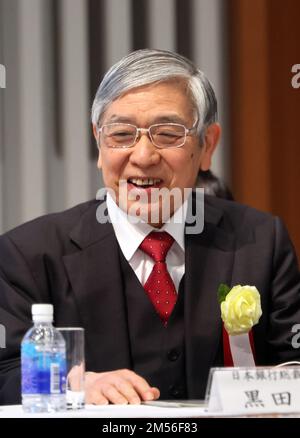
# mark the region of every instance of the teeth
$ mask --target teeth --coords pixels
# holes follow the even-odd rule
[[[142,178],[144,179],[138,178],[133,178],[129,180],[136,185],[140,186],[149,185],[153,185],[158,183],[162,180],[155,178]]]

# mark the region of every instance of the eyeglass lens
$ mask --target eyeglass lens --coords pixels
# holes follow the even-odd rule
[[[160,124],[150,126],[149,131],[152,142],[159,147],[177,147],[184,144],[186,133],[184,125],[174,124]],[[133,125],[121,124],[110,124],[102,126],[102,133],[104,137],[104,140],[107,146],[116,148],[121,147],[129,147],[134,145],[138,136],[138,128]]]

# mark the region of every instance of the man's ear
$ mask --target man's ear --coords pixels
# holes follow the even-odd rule
[[[204,137],[204,143],[202,146],[203,150],[202,153],[202,157],[200,165],[200,170],[205,171],[207,171],[211,166],[211,164],[212,156],[215,150],[220,138],[221,134],[221,128],[219,124],[217,123],[213,123],[207,127]]]
[[[93,124],[93,134],[95,138],[98,149],[98,158],[97,165],[98,169],[101,169],[102,167],[102,163],[101,150],[99,142],[99,133],[97,129],[97,126]]]

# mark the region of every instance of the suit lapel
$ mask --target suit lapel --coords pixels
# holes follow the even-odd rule
[[[232,234],[227,233],[217,226],[222,217],[222,212],[206,204],[204,229],[201,234],[193,235],[186,235],[186,260],[185,283],[185,334],[187,383],[189,396],[193,398],[205,393],[206,384],[209,370],[214,364],[220,346],[222,329],[219,304],[217,298],[217,290],[220,283],[226,283],[230,285],[233,265],[234,245],[235,240]]]
[[[96,205],[86,212],[69,237],[78,248],[71,254],[64,257],[64,262],[75,297],[83,325],[86,330],[87,370],[100,371],[131,367],[130,347],[126,313],[126,305],[120,267],[119,249],[111,223],[99,224],[96,219]],[[231,284],[235,248],[238,240],[243,239],[247,233],[243,231],[242,237],[235,236],[235,231],[225,231],[222,226],[223,211],[207,204],[205,210],[205,223],[203,233],[196,235],[186,235],[186,267],[184,279],[185,301],[184,307],[187,387],[189,396],[193,398],[205,392],[207,378],[210,367],[214,365],[221,339],[221,328],[220,307],[217,300],[217,290],[220,283]]]
[[[99,224],[96,219],[96,207],[88,210],[71,234],[71,240],[79,247],[79,251],[64,257],[64,262],[75,296],[76,301],[86,333],[86,344],[87,370],[98,371],[130,367],[129,342],[123,288],[120,269],[118,245],[111,224]]]

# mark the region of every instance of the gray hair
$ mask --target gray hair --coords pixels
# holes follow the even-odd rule
[[[197,131],[202,141],[206,126],[217,121],[217,103],[214,91],[209,81],[202,71],[196,68],[194,64],[186,58],[178,54],[168,51],[147,49],[143,49],[132,52],[123,58],[109,69],[105,75],[96,93],[92,107],[91,114],[92,124],[98,125],[103,114],[111,103],[123,94],[134,88],[158,82],[162,82],[178,78],[182,78],[186,83],[196,110],[197,118]]]

